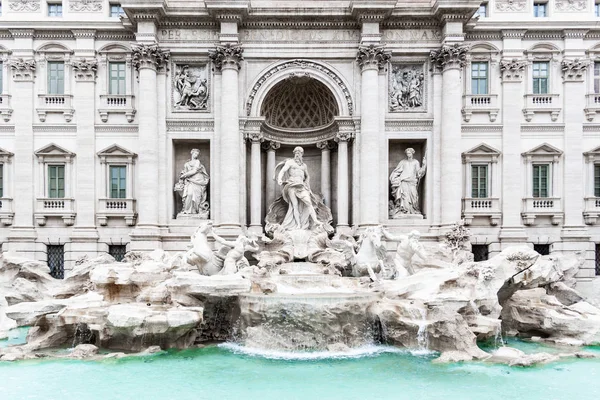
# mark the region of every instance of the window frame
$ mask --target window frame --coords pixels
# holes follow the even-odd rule
[[[107,81],[108,93],[110,95],[127,95],[127,61],[108,61],[107,65],[108,75],[108,83]],[[122,72],[118,70],[116,79],[113,75],[113,65],[123,66],[122,77],[120,76]],[[113,80],[116,80],[118,82],[117,87],[117,93],[113,93]],[[122,89],[123,89],[121,94],[121,81],[122,83]]]
[[[490,163],[479,163],[475,162],[470,164],[471,172],[471,183],[470,198],[483,199],[490,198]],[[482,189],[480,184],[482,176],[479,172],[481,168],[485,168],[485,191],[484,196],[480,196]],[[477,170],[477,178],[474,177],[474,171],[475,167]],[[477,187],[473,187],[476,178],[477,180]]]
[[[109,16],[111,18],[119,18],[123,15],[125,15],[125,13],[122,7],[122,4],[120,3],[113,2],[109,2],[109,8],[108,6]],[[113,15],[113,7],[119,7],[120,11],[117,15]]]
[[[47,94],[52,95],[65,95],[65,72],[66,66],[64,61],[47,61]],[[52,76],[53,70],[52,72],[52,67],[56,65],[57,66],[62,66],[62,79],[57,77],[56,82],[56,92],[53,91],[52,84],[53,81]],[[57,74],[60,71],[56,70]]]
[[[467,151],[462,153],[462,161],[464,166],[463,170],[464,176],[463,193],[463,197],[469,199],[473,198],[472,175],[472,166],[477,165],[487,165],[487,197],[484,198],[491,199],[495,198],[500,194],[499,181],[500,183],[498,162],[501,152],[494,148],[483,142]],[[483,197],[478,197],[478,199],[483,199]]]
[[[112,163],[108,165],[109,175],[109,188],[108,193],[110,199],[127,199],[127,195],[128,193],[127,188],[128,184],[127,179],[127,164],[122,164]],[[117,186],[116,190],[113,186],[114,184],[115,178],[113,175],[113,171],[118,169],[119,170],[119,176],[116,177]],[[114,197],[115,189],[117,196]],[[120,173],[123,170],[123,177]],[[122,197],[121,194],[125,194]]]
[[[99,198],[104,199],[114,199],[111,196],[111,180],[110,171],[112,166],[125,167],[126,174],[125,177],[125,191],[126,197],[117,199],[135,199],[134,186],[134,171],[135,160],[138,155],[116,144],[114,144],[97,153],[99,158],[102,170],[101,191],[99,194]]]
[[[0,180],[2,181],[0,184],[0,198],[10,199],[12,194],[12,187],[13,183],[11,178],[12,176],[12,158],[14,154],[0,147]]]
[[[66,197],[65,194],[66,185],[65,184],[65,174],[66,168],[65,164],[60,164],[50,163],[46,165],[46,175],[48,180],[46,188],[46,197],[52,199],[63,199]],[[59,171],[62,171],[62,178],[59,176]],[[60,180],[62,179],[62,188],[60,186]],[[56,196],[52,196],[54,190],[55,191]],[[51,182],[54,178],[56,183]],[[54,177],[52,171],[55,171]],[[62,190],[62,196],[60,195]]]
[[[135,90],[134,85],[135,81],[133,78],[133,74],[131,50],[122,45],[113,43],[105,46],[98,51],[99,55],[99,68],[98,75],[100,80],[101,94],[106,95],[112,95],[110,92],[110,63],[125,62],[125,96],[132,96]]]
[[[490,81],[489,77],[490,69],[490,61],[478,60],[470,63],[471,90],[471,94],[476,95],[490,95]],[[477,66],[485,65],[485,78],[477,77],[474,78],[474,72],[473,65],[479,65]],[[480,90],[481,88],[479,84],[477,84],[477,93],[473,90],[475,86],[473,85],[474,81],[485,81],[484,89],[485,93],[481,93]],[[477,72],[481,74],[481,68],[478,68]]]
[[[550,87],[550,61],[534,61],[532,64],[532,94],[539,95],[551,94]],[[546,68],[545,70],[546,76],[536,76],[536,66],[540,66],[545,64]],[[545,91],[541,91],[541,83],[545,81]],[[538,74],[540,71],[538,68]],[[538,81],[536,86],[536,80]]]
[[[40,80],[40,94],[49,95],[49,81],[48,77],[49,73],[49,63],[54,62],[60,62],[64,63],[64,87],[63,94],[55,94],[58,96],[70,96],[71,92],[71,56],[73,55],[73,51],[65,47],[61,44],[53,43],[49,43],[42,46],[36,50],[39,72],[39,76],[42,76],[46,78]]]
[[[549,164],[548,172],[549,170],[547,193],[548,197],[535,197],[538,198],[558,198],[562,192],[561,167],[560,161],[563,155],[563,151],[547,143],[543,143],[522,154],[526,165],[526,172],[525,176],[526,182],[525,187],[526,189],[525,198],[534,198],[533,182],[534,170],[533,165]]]
[[[53,0],[51,1],[47,1],[46,8],[46,15],[47,17],[56,18],[61,18],[64,16],[63,11],[63,1]],[[58,12],[59,11],[60,11],[60,15],[51,15],[51,10],[53,10],[56,6]],[[60,7],[60,10],[58,10],[58,7]]]
[[[532,12],[533,10],[533,17],[536,18],[545,18],[549,17],[549,2],[547,1],[533,1]],[[543,5],[544,15],[537,15],[538,11],[538,8]]]
[[[550,188],[552,180],[551,171],[551,167],[550,163],[542,162],[539,163],[535,162],[532,165],[532,173],[531,177],[532,181],[532,198],[550,198]],[[546,180],[545,195],[542,195],[541,178],[540,172],[542,167],[545,167],[546,173]],[[538,187],[537,189],[538,193],[536,197],[536,182]],[[536,173],[536,168],[538,169],[538,173]]]
[[[64,195],[63,199],[71,199],[72,195],[73,161],[75,154],[53,143],[51,143],[34,152],[38,160],[39,170],[37,179],[38,183],[38,198],[49,198],[50,192],[49,187],[50,183],[49,170],[48,165],[64,165]]]

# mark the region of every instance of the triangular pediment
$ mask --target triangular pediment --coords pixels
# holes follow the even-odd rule
[[[39,157],[42,156],[67,156],[71,157],[75,156],[75,154],[53,143],[51,143],[41,148],[34,152],[35,155]]]
[[[585,156],[600,156],[600,146],[589,151],[584,153]]]
[[[12,157],[14,155],[13,153],[6,150],[2,148],[0,148],[0,157]]]
[[[116,144],[114,144],[98,152],[98,156],[103,157],[132,157],[132,158],[138,155]]]
[[[463,157],[466,156],[475,156],[479,155],[486,156],[498,156],[500,155],[500,151],[484,143],[482,143],[474,147],[469,150],[462,153]]]
[[[524,156],[541,156],[545,155],[552,156],[559,156],[563,154],[561,150],[547,143],[544,143],[522,154]]]

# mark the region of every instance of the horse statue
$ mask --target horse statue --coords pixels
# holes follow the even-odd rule
[[[225,257],[227,256],[228,248],[226,252],[223,246],[219,252],[214,252],[210,247],[208,240],[208,234],[212,232],[212,221],[207,221],[199,226],[195,233],[191,236],[192,248],[186,252],[185,257],[184,257],[187,263],[198,268],[200,274],[209,276],[218,274],[223,267]]]

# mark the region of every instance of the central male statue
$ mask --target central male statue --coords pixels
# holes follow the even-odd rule
[[[293,149],[294,158],[286,160],[278,165],[276,169],[282,166],[277,177],[277,182],[281,187],[281,196],[270,207],[266,220],[268,233],[270,225],[278,224],[285,230],[313,230],[320,225],[325,224],[327,232],[331,229],[329,225],[332,219],[331,212],[319,197],[312,192],[310,186],[310,179],[307,167],[302,158],[305,150],[301,147],[297,147]]]

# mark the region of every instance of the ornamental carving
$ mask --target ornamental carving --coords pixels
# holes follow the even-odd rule
[[[432,51],[431,50],[430,57],[432,64],[444,70],[451,68],[460,68],[464,66],[466,62],[467,53],[469,48],[468,46],[457,43],[450,45],[444,45],[441,49]]]
[[[563,59],[561,63],[561,68],[564,80],[569,81],[579,81],[583,80],[584,75],[591,61],[585,60],[575,59],[573,60]]]
[[[243,48],[238,44],[232,44],[228,43],[224,45],[217,45],[215,50],[209,52],[209,56],[214,63],[217,70],[221,70],[229,68],[233,68],[237,70],[240,68],[240,64],[243,59]]]
[[[97,12],[102,10],[102,0],[69,0],[69,10],[75,12]]]
[[[509,60],[500,60],[500,70],[502,74],[503,79],[506,80],[519,81],[523,79],[523,74],[527,63],[523,60],[515,59]]]
[[[391,57],[391,52],[385,50],[383,45],[376,45],[372,44],[368,46],[359,46],[356,60],[358,64],[363,70],[371,68],[381,69],[388,62]]]
[[[168,51],[162,49],[156,44],[132,44],[132,62],[137,71],[141,68],[147,68],[158,69],[166,65],[170,55]]]
[[[526,6],[526,0],[496,0],[496,10],[503,12],[520,12],[525,10]]]
[[[558,11],[563,11],[567,12],[572,11],[584,11],[586,8],[587,0],[555,0],[555,6]]]
[[[177,111],[190,111],[207,110],[208,106],[208,100],[209,96],[208,87],[207,69],[206,65],[190,65],[186,64],[182,65],[178,64],[175,67],[175,73],[173,79],[173,108]]]
[[[13,72],[13,76],[15,80],[32,80],[34,77],[34,73],[36,69],[36,62],[34,59],[30,59],[24,60],[23,58],[19,58],[9,62],[10,67]]]
[[[97,72],[98,64],[97,60],[93,59],[89,59],[81,58],[81,59],[74,61],[72,65],[76,80],[94,80]]]
[[[10,0],[9,7],[12,11],[23,12],[37,12],[40,8],[40,0]]]
[[[311,61],[298,59],[275,66],[261,76],[257,82],[253,87],[246,103],[246,114],[250,116],[254,99],[260,88],[270,77],[279,72],[290,68],[313,69],[323,73],[334,81],[342,92],[346,100],[348,108],[349,116],[353,115],[353,102],[350,91],[339,76],[333,71],[327,67]]]
[[[425,77],[423,69],[423,65],[394,65],[391,69],[389,79],[389,112],[412,111],[424,111],[425,107],[424,95]]]

